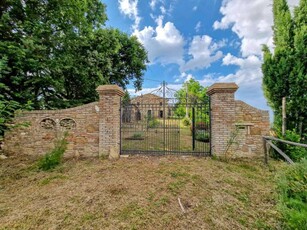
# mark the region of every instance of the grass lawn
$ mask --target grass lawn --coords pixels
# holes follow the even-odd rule
[[[279,216],[275,206],[274,177],[277,169],[283,167],[283,163],[271,161],[272,165],[268,168],[263,166],[261,160],[235,160],[228,163],[207,158],[183,157],[131,157],[113,161],[97,159],[68,159],[61,166],[50,172],[41,172],[36,170],[34,166],[37,159],[29,156],[13,157],[0,161],[0,229],[273,229],[277,228]],[[178,202],[179,197],[186,212],[183,213]]]

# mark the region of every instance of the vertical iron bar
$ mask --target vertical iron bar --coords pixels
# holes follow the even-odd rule
[[[165,116],[163,116],[163,132],[164,148],[164,155],[166,152],[166,135],[165,131],[166,133],[165,122]],[[166,84],[164,80],[163,82],[163,111],[165,111],[165,104],[166,100],[165,96],[166,98],[165,92]]]
[[[209,151],[209,155],[212,156],[212,128],[211,123],[212,125],[211,118],[211,96],[209,96],[208,101],[208,103],[207,103],[209,107],[208,109],[209,113],[209,145],[210,143],[209,148],[210,148]]]
[[[119,107],[120,115],[120,156],[122,153],[122,118],[123,120],[122,116],[123,117],[122,111],[123,113],[122,106],[123,106],[122,103],[122,98],[120,98],[120,109]]]
[[[192,110],[192,148],[194,152],[195,149],[195,108],[193,105]]]

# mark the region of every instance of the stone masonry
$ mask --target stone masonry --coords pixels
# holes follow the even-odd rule
[[[238,156],[246,156],[258,154],[261,154],[262,150],[262,135],[268,135],[270,127],[268,111],[259,110],[241,101],[235,100],[234,95],[238,88],[238,86],[234,83],[216,83],[209,87],[207,93],[210,97],[211,111],[211,143],[212,153],[215,155],[224,155],[225,153]]]
[[[124,94],[123,90],[119,87],[115,85],[104,85],[97,88],[99,96],[99,101],[73,108],[60,110],[47,110],[24,112],[15,116],[14,124],[24,124],[5,133],[4,142],[4,151],[8,154],[19,154],[42,155],[53,149],[56,141],[63,136],[63,132],[68,132],[68,148],[64,155],[77,157],[82,156],[108,156],[111,158],[118,158],[120,153],[120,148],[121,98]],[[269,130],[269,116],[268,111],[263,111],[252,107],[241,101],[235,100],[234,95],[238,87],[235,83],[217,83],[208,88],[207,94],[210,96],[211,104],[211,146],[213,155],[223,155],[225,152],[242,156],[250,156],[256,154],[260,154],[262,150],[262,136],[268,134]],[[156,98],[148,95],[148,100],[158,100],[162,102],[161,98]],[[134,101],[136,104],[144,102],[145,97]],[[231,139],[233,139],[233,143],[229,145]],[[147,114],[149,112],[144,110],[143,113]]]
[[[47,110],[24,112],[15,117],[15,124],[24,124],[6,133],[4,140],[4,151],[8,154],[17,154],[42,155],[54,148],[55,141],[63,136],[64,131],[68,131],[68,147],[65,156],[87,156],[110,155],[118,157],[120,149],[119,145],[120,141],[120,97],[125,94],[120,87],[113,85],[106,85],[97,87],[100,101],[73,108],[60,110]]]
[[[98,124],[99,120],[99,111],[100,109],[97,102],[88,104],[74,108],[59,110],[47,110],[24,112],[15,117],[15,124],[27,124],[27,126],[21,126],[6,133],[4,140],[4,151],[9,154],[13,153],[17,154],[42,155],[51,150],[54,146],[56,140],[61,137],[66,130],[68,133],[68,147],[65,156],[93,156],[97,155],[99,147],[99,128]],[[62,122],[66,120],[66,124]]]

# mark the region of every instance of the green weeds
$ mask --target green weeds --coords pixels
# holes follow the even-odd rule
[[[57,141],[55,146],[53,150],[45,155],[42,159],[39,160],[38,164],[38,168],[44,171],[47,171],[54,168],[60,164],[62,160],[65,151],[66,151],[68,143],[66,139],[67,135],[66,133],[63,138]]]

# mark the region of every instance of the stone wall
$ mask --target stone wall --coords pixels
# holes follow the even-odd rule
[[[93,156],[98,155],[99,139],[99,110],[98,103],[94,102],[86,105],[68,109],[50,111],[46,110],[25,112],[15,117],[15,124],[23,124],[19,128],[13,129],[5,135],[4,151],[8,153],[20,153],[32,155],[40,155],[44,154],[52,149],[56,140],[62,137],[64,132],[68,131],[68,148],[65,154],[67,156]]]
[[[268,111],[259,110],[249,105],[242,101],[235,101],[235,124],[238,135],[236,139],[237,143],[235,146],[235,151],[237,155],[246,156],[246,155],[259,154],[263,153],[262,144],[262,136],[265,136],[269,134],[270,125],[269,120],[269,115]]]
[[[209,87],[207,93],[210,97],[211,103],[211,148],[213,154],[221,156],[225,154],[240,156],[247,156],[258,155],[262,153],[262,135],[268,135],[270,127],[268,111],[259,110],[241,101],[235,100],[235,93],[238,87],[235,83],[216,83]]]
[[[62,137],[64,132],[68,131],[68,148],[64,156],[99,156],[104,155],[113,158],[119,157],[120,149],[120,125],[121,113],[120,111],[121,97],[125,94],[120,87],[113,85],[104,85],[97,88],[99,96],[99,101],[74,108],[61,110],[24,112],[15,117],[15,123],[30,124],[27,126],[21,126],[6,133],[4,141],[4,151],[7,153],[38,155],[45,154],[53,148],[56,140]],[[213,154],[220,155],[227,153],[242,156],[249,156],[262,153],[262,136],[269,134],[269,116],[268,111],[263,111],[252,107],[241,101],[236,101],[234,95],[238,87],[235,83],[217,83],[208,88],[207,92],[210,97],[211,125],[211,149]],[[163,112],[163,99],[157,96],[149,95],[141,97],[138,97],[132,100],[135,109],[141,108],[144,103],[150,107],[145,106],[143,113],[147,115],[148,110]],[[152,109],[149,104],[154,104],[159,108]],[[131,113],[135,114],[136,110]]]
[[[21,113],[15,117],[14,123],[23,125],[6,132],[4,139],[4,151],[8,154],[18,154],[41,155],[46,153],[53,149],[56,140],[62,138],[64,133],[68,131],[68,147],[65,156],[91,156],[108,155],[112,157],[118,157],[120,149],[120,99],[124,94],[121,88],[115,85],[104,85],[97,88],[99,96],[99,102],[96,102],[74,108],[59,110],[45,110],[26,112]]]

